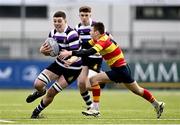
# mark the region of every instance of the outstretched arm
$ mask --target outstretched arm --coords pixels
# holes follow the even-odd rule
[[[98,52],[93,48],[91,48],[87,50],[73,51],[72,50],[72,55],[75,56],[79,56],[79,57],[92,55]]]
[[[69,51],[65,50],[61,51],[59,57],[60,59],[64,59],[70,56],[78,56],[79,57],[92,55],[98,52],[93,48],[89,48],[91,49],[85,50],[73,51]]]

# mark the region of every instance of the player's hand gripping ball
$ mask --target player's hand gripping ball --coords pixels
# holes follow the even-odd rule
[[[50,56],[54,57],[58,55],[60,50],[59,47],[59,46],[56,40],[52,38],[47,38],[45,42],[46,42],[51,46],[52,50],[50,53]]]

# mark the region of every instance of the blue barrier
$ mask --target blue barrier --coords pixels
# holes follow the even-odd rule
[[[51,61],[33,60],[0,60],[0,88],[33,88],[33,83],[36,78],[41,71],[48,66],[51,62]],[[76,84],[72,84],[69,88],[76,88]]]
[[[42,70],[49,65],[52,61],[38,60],[0,60],[0,89],[3,88],[33,88],[33,83],[35,79]],[[133,62],[135,63],[130,63],[130,66],[132,70],[132,74],[137,81],[140,82],[172,82],[170,83],[176,82],[180,82],[180,62],[150,62],[146,63],[140,62]],[[107,66],[104,61],[102,65],[102,70],[109,70],[108,66]],[[71,88],[76,89],[77,87],[76,81],[67,88]]]

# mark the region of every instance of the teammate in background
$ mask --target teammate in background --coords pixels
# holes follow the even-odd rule
[[[94,75],[100,72],[101,71],[102,57],[101,55],[96,53],[96,54],[85,57],[82,58],[83,62],[83,67],[80,75],[78,78],[78,84],[80,91],[80,93],[88,108],[87,109],[93,108],[99,111],[99,98],[100,94],[99,92],[100,87],[103,89],[105,84],[101,84],[101,85],[99,88],[99,84],[93,87],[97,88],[92,91],[93,99],[93,104],[92,102],[88,90],[91,90],[90,84],[88,82],[88,77],[90,74],[90,73]],[[84,50],[89,49],[86,45],[86,44],[91,38],[90,34],[91,26],[96,22],[91,19],[91,7],[87,6],[83,6],[79,8],[79,13],[80,21],[81,21],[75,28],[79,35],[81,40],[82,48]]]
[[[42,99],[40,103],[34,110],[32,114],[31,118],[38,118],[41,111],[47,107],[53,100],[55,96],[74,81],[76,80],[80,73],[82,68],[82,61],[80,57],[71,56],[62,61],[57,56],[56,60],[40,73],[34,83],[34,87],[36,91],[28,96],[26,100],[28,104],[32,102],[36,99],[44,95],[45,95]],[[73,29],[68,26],[66,19],[66,14],[62,11],[57,11],[53,16],[53,22],[55,29],[51,30],[50,34],[49,32],[49,37],[53,38],[58,42],[59,46],[60,49],[75,50],[81,49],[78,33]],[[47,56],[49,55],[51,51],[51,47],[45,42],[40,48],[40,52],[45,55]],[[46,90],[46,85],[53,80],[55,80],[55,81],[47,91],[47,93],[45,96]],[[69,63],[65,65],[63,61],[68,60]]]
[[[92,55],[98,52],[99,52],[106,61],[107,64],[111,67],[110,71],[98,73],[97,75],[91,77],[89,80],[92,86],[92,89],[97,89],[93,87],[97,85],[100,83],[103,83],[108,82],[106,83],[111,83],[111,81],[118,83],[119,83],[123,82],[125,86],[135,94],[136,94],[142,97],[151,103],[153,107],[154,107],[157,114],[157,118],[161,118],[160,117],[163,111],[165,103],[157,101],[150,91],[139,86],[132,76],[131,75],[131,71],[125,59],[122,51],[120,47],[105,34],[104,29],[104,24],[100,22],[98,22],[94,24],[90,33],[92,38],[88,43],[87,41],[87,45],[91,46],[91,48],[87,50],[73,51],[67,51],[65,50],[60,53],[59,57],[62,59],[66,58],[69,56],[78,56],[80,57]],[[89,110],[82,112],[86,115],[96,115],[98,111],[94,110]]]

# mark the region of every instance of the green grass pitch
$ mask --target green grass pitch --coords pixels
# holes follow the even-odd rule
[[[40,119],[30,119],[31,113],[34,108],[39,104],[40,100],[39,99],[29,105],[24,101],[28,94],[32,92],[31,90],[0,90],[0,125],[3,124],[137,124],[180,124],[180,91],[176,90],[177,91],[162,90],[164,91],[151,91],[158,100],[162,100],[166,103],[164,112],[160,119],[156,119],[156,115],[153,108],[150,103],[146,102],[145,100],[140,97],[135,95],[128,91],[124,90],[102,90],[100,108],[101,112],[101,116],[97,118],[84,116],[81,113],[81,111],[85,110],[85,105],[80,95],[78,90],[65,90],[56,96],[54,102],[42,112],[44,118]]]

